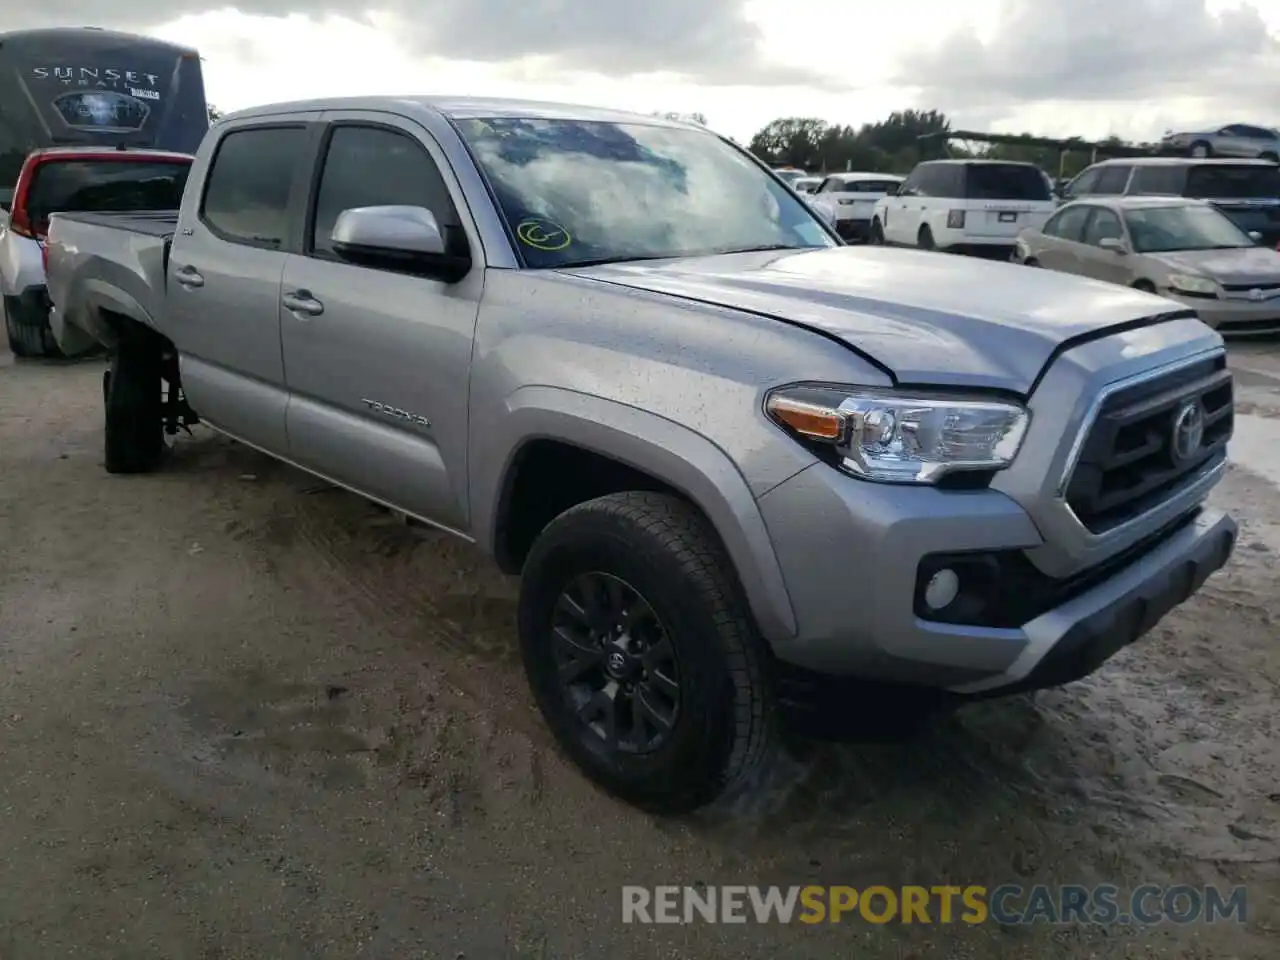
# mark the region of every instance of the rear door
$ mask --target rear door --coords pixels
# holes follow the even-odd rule
[[[1042,267],[1062,272],[1078,273],[1082,270],[1079,249],[1087,222],[1094,207],[1086,204],[1078,204],[1058,211],[1044,226],[1039,235],[1034,238],[1035,245],[1033,252]]]
[[[1236,124],[1221,128],[1213,139],[1213,149],[1216,154],[1226,157],[1248,157],[1256,155],[1256,145],[1247,134],[1248,127]]]
[[[279,454],[287,450],[285,419],[287,400],[280,336],[280,284],[287,251],[296,240],[307,193],[306,171],[318,113],[291,116],[286,120],[256,120],[231,127],[212,147],[207,173],[197,191],[187,191],[168,266],[165,320],[175,341],[183,344],[182,379],[191,404],[209,423],[249,443]]]
[[[964,166],[964,194],[965,220],[964,231],[967,236],[984,239],[1007,239],[1011,244],[1021,230],[1041,227],[1053,210],[1052,196],[1047,176],[1036,167],[1027,164],[976,162]]]
[[[287,419],[292,456],[299,464],[372,497],[396,505],[421,518],[461,531],[467,529],[467,405],[471,350],[484,275],[480,244],[440,149],[427,131],[410,121],[378,113],[336,111],[323,114],[328,124],[321,143],[314,199],[301,250],[287,258],[282,284],[282,338],[290,395]],[[409,205],[429,208],[444,229],[466,233],[476,262],[470,274],[456,284],[341,261],[332,251],[330,236],[339,214],[346,209],[383,205]]]

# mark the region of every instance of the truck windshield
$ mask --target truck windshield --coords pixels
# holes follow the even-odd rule
[[[75,159],[63,161],[45,161],[35,169],[27,203],[33,224],[42,225],[54,212],[129,212],[177,209],[181,204],[182,193],[190,170],[190,161],[127,161]]]
[[[829,247],[837,244],[797,194],[778,183],[746,155],[710,132],[658,125],[551,119],[488,118],[459,120],[457,126],[490,183],[521,257],[529,268],[553,268],[604,262],[695,256],[751,250]]]
[[[1253,240],[1224,215],[1212,207],[1200,206],[1156,207],[1126,211],[1125,216],[1135,252],[1150,253],[1212,249],[1230,249],[1254,246]]]
[[[1186,196],[1204,199],[1280,199],[1280,167],[1272,165],[1232,164],[1200,164],[1188,169],[1185,191]]]

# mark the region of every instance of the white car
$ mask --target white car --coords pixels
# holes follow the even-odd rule
[[[823,182],[821,177],[802,176],[797,178],[791,182],[792,188],[806,198],[815,192],[819,185]]]
[[[1040,168],[1030,163],[980,160],[939,160],[919,163],[896,191],[876,203],[871,226],[871,242],[1010,259],[1017,236],[1023,229],[1041,227],[1057,209],[1048,178]]]
[[[900,185],[904,178],[893,174],[852,172],[828,175],[813,193],[811,205],[845,240],[870,240],[873,213],[877,202]]]

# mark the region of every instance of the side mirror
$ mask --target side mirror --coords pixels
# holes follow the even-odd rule
[[[1248,236],[1256,243],[1261,242],[1263,238],[1262,234],[1258,231],[1254,230],[1248,232]]]
[[[448,252],[443,232],[433,213],[424,207],[389,205],[347,209],[340,214],[331,233],[332,250],[343,259],[357,265],[411,272],[452,283],[462,279],[471,269],[471,256]]]
[[[1112,237],[1109,237],[1099,240],[1099,248],[1111,251],[1119,255],[1127,254],[1128,251],[1122,239]]]

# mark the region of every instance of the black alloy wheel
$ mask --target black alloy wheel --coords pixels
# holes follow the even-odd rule
[[[679,666],[669,635],[646,599],[626,581],[601,571],[580,575],[568,584],[557,599],[553,615],[554,650],[562,693],[580,721],[612,750],[628,754],[647,754],[664,746],[679,716],[681,694]]]

